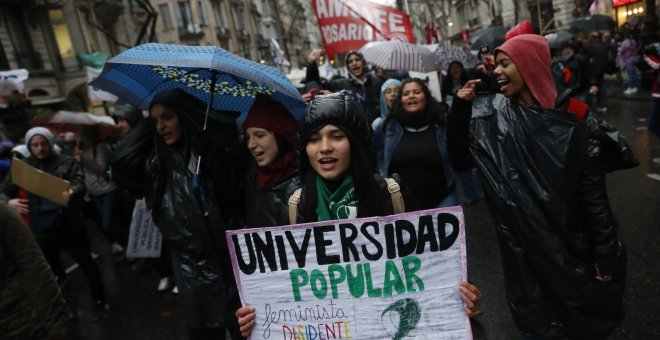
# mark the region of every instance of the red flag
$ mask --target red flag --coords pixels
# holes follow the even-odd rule
[[[470,36],[470,32],[467,30],[462,28],[460,31],[463,41],[465,41],[469,40]]]
[[[431,44],[436,43],[439,41],[437,33],[437,31],[433,22],[430,22],[426,27],[426,44]]]
[[[387,40],[396,39],[414,43],[414,38],[409,16],[403,12],[391,7],[381,5],[365,0],[312,0],[312,5],[314,9],[328,57],[331,58],[336,54],[353,50],[357,50],[370,41]]]

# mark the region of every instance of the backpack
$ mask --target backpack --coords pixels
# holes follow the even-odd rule
[[[394,214],[399,214],[405,212],[405,205],[399,184],[395,180],[391,178],[385,178],[391,198],[393,206]],[[302,188],[297,188],[291,196],[288,201],[289,213],[289,221],[291,225],[296,224],[297,216],[298,205],[300,201],[301,196]]]

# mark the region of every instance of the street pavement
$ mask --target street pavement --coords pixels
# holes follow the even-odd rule
[[[646,176],[650,173],[660,173],[660,164],[651,163],[652,158],[660,156],[660,140],[646,132],[646,120],[651,106],[650,95],[641,93],[633,99],[624,99],[615,92],[609,98],[609,110],[601,116],[622,131],[641,162],[637,168],[616,172],[608,176],[608,191],[614,214],[617,218],[628,250],[627,302],[627,317],[610,339],[660,339],[660,226],[660,182]],[[80,271],[75,269],[71,274],[71,284],[64,292],[77,317],[73,339],[114,340],[186,339],[186,331],[178,297],[170,292],[157,293],[158,275],[143,261],[129,263],[117,260],[109,251],[96,226],[89,226],[93,251],[100,254],[97,262],[101,267],[111,309],[102,322],[91,321],[91,298]],[[494,228],[486,205],[483,201],[466,208],[466,224],[469,279],[481,289],[483,297],[480,303],[485,313],[472,321],[474,339],[521,339],[513,323],[505,298],[502,266]]]

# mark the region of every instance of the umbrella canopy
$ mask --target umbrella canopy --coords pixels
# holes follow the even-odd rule
[[[480,50],[484,46],[488,46],[489,50],[492,51],[497,47],[501,45],[505,40],[505,36],[509,29],[505,27],[495,26],[489,26],[491,27],[484,28],[473,33],[468,41],[473,50]]]
[[[440,69],[447,69],[450,63],[456,61],[460,62],[465,68],[472,68],[476,66],[480,61],[469,51],[467,51],[462,48],[457,46],[447,45],[438,45],[434,51],[437,63]]]
[[[575,35],[569,31],[565,30],[560,30],[560,31],[546,35],[545,37],[548,43],[550,49],[556,49],[563,48]]]
[[[571,23],[569,30],[574,33],[584,32],[601,31],[611,31],[615,29],[616,23],[611,17],[604,15],[589,15],[591,16],[582,17],[575,20]]]
[[[95,114],[84,112],[59,111],[45,123],[46,126],[55,128],[61,132],[64,131],[77,132],[81,126],[99,126],[102,138],[105,137],[110,136],[120,131],[119,127],[115,123],[115,122],[111,117],[107,116],[93,115]]]
[[[368,63],[381,67],[388,70],[401,70],[421,72],[431,72],[437,70],[434,54],[429,49],[422,46],[409,43],[397,40],[391,40],[389,41],[382,41],[370,42],[363,46],[360,50]]]
[[[146,110],[155,95],[165,90],[179,88],[205,102],[212,100],[211,108],[220,111],[240,111],[242,115],[239,119],[244,119],[257,94],[271,95],[275,100],[283,104],[297,118],[302,117],[305,109],[305,103],[298,91],[282,72],[274,68],[239,57],[221,48],[213,46],[189,46],[148,43],[127,50],[112,58],[106,62],[102,72],[90,85],[112,93],[139,109]]]

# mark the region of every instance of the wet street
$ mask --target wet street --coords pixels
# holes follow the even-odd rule
[[[619,222],[628,250],[627,305],[627,317],[611,339],[660,339],[660,246],[660,182],[646,176],[650,173],[660,173],[660,164],[652,163],[652,158],[660,157],[660,139],[650,136],[646,130],[646,120],[651,104],[651,100],[629,100],[609,97],[609,111],[601,115],[625,135],[642,164],[634,169],[614,173],[608,176],[608,189],[614,213]],[[73,270],[70,275],[72,283],[64,290],[69,304],[77,313],[73,339],[114,340],[186,339],[186,332],[178,297],[169,290],[163,293],[157,292],[158,276],[146,261],[125,262],[113,257],[96,226],[90,226],[93,251],[100,255],[96,261],[100,265],[110,305],[109,313],[102,321],[94,323],[91,316],[92,302],[80,270]],[[520,339],[521,337],[514,326],[505,300],[503,276],[500,256],[494,229],[485,203],[481,202],[466,209],[467,243],[469,279],[482,290],[483,298],[481,304],[484,314],[473,320],[474,339]]]

